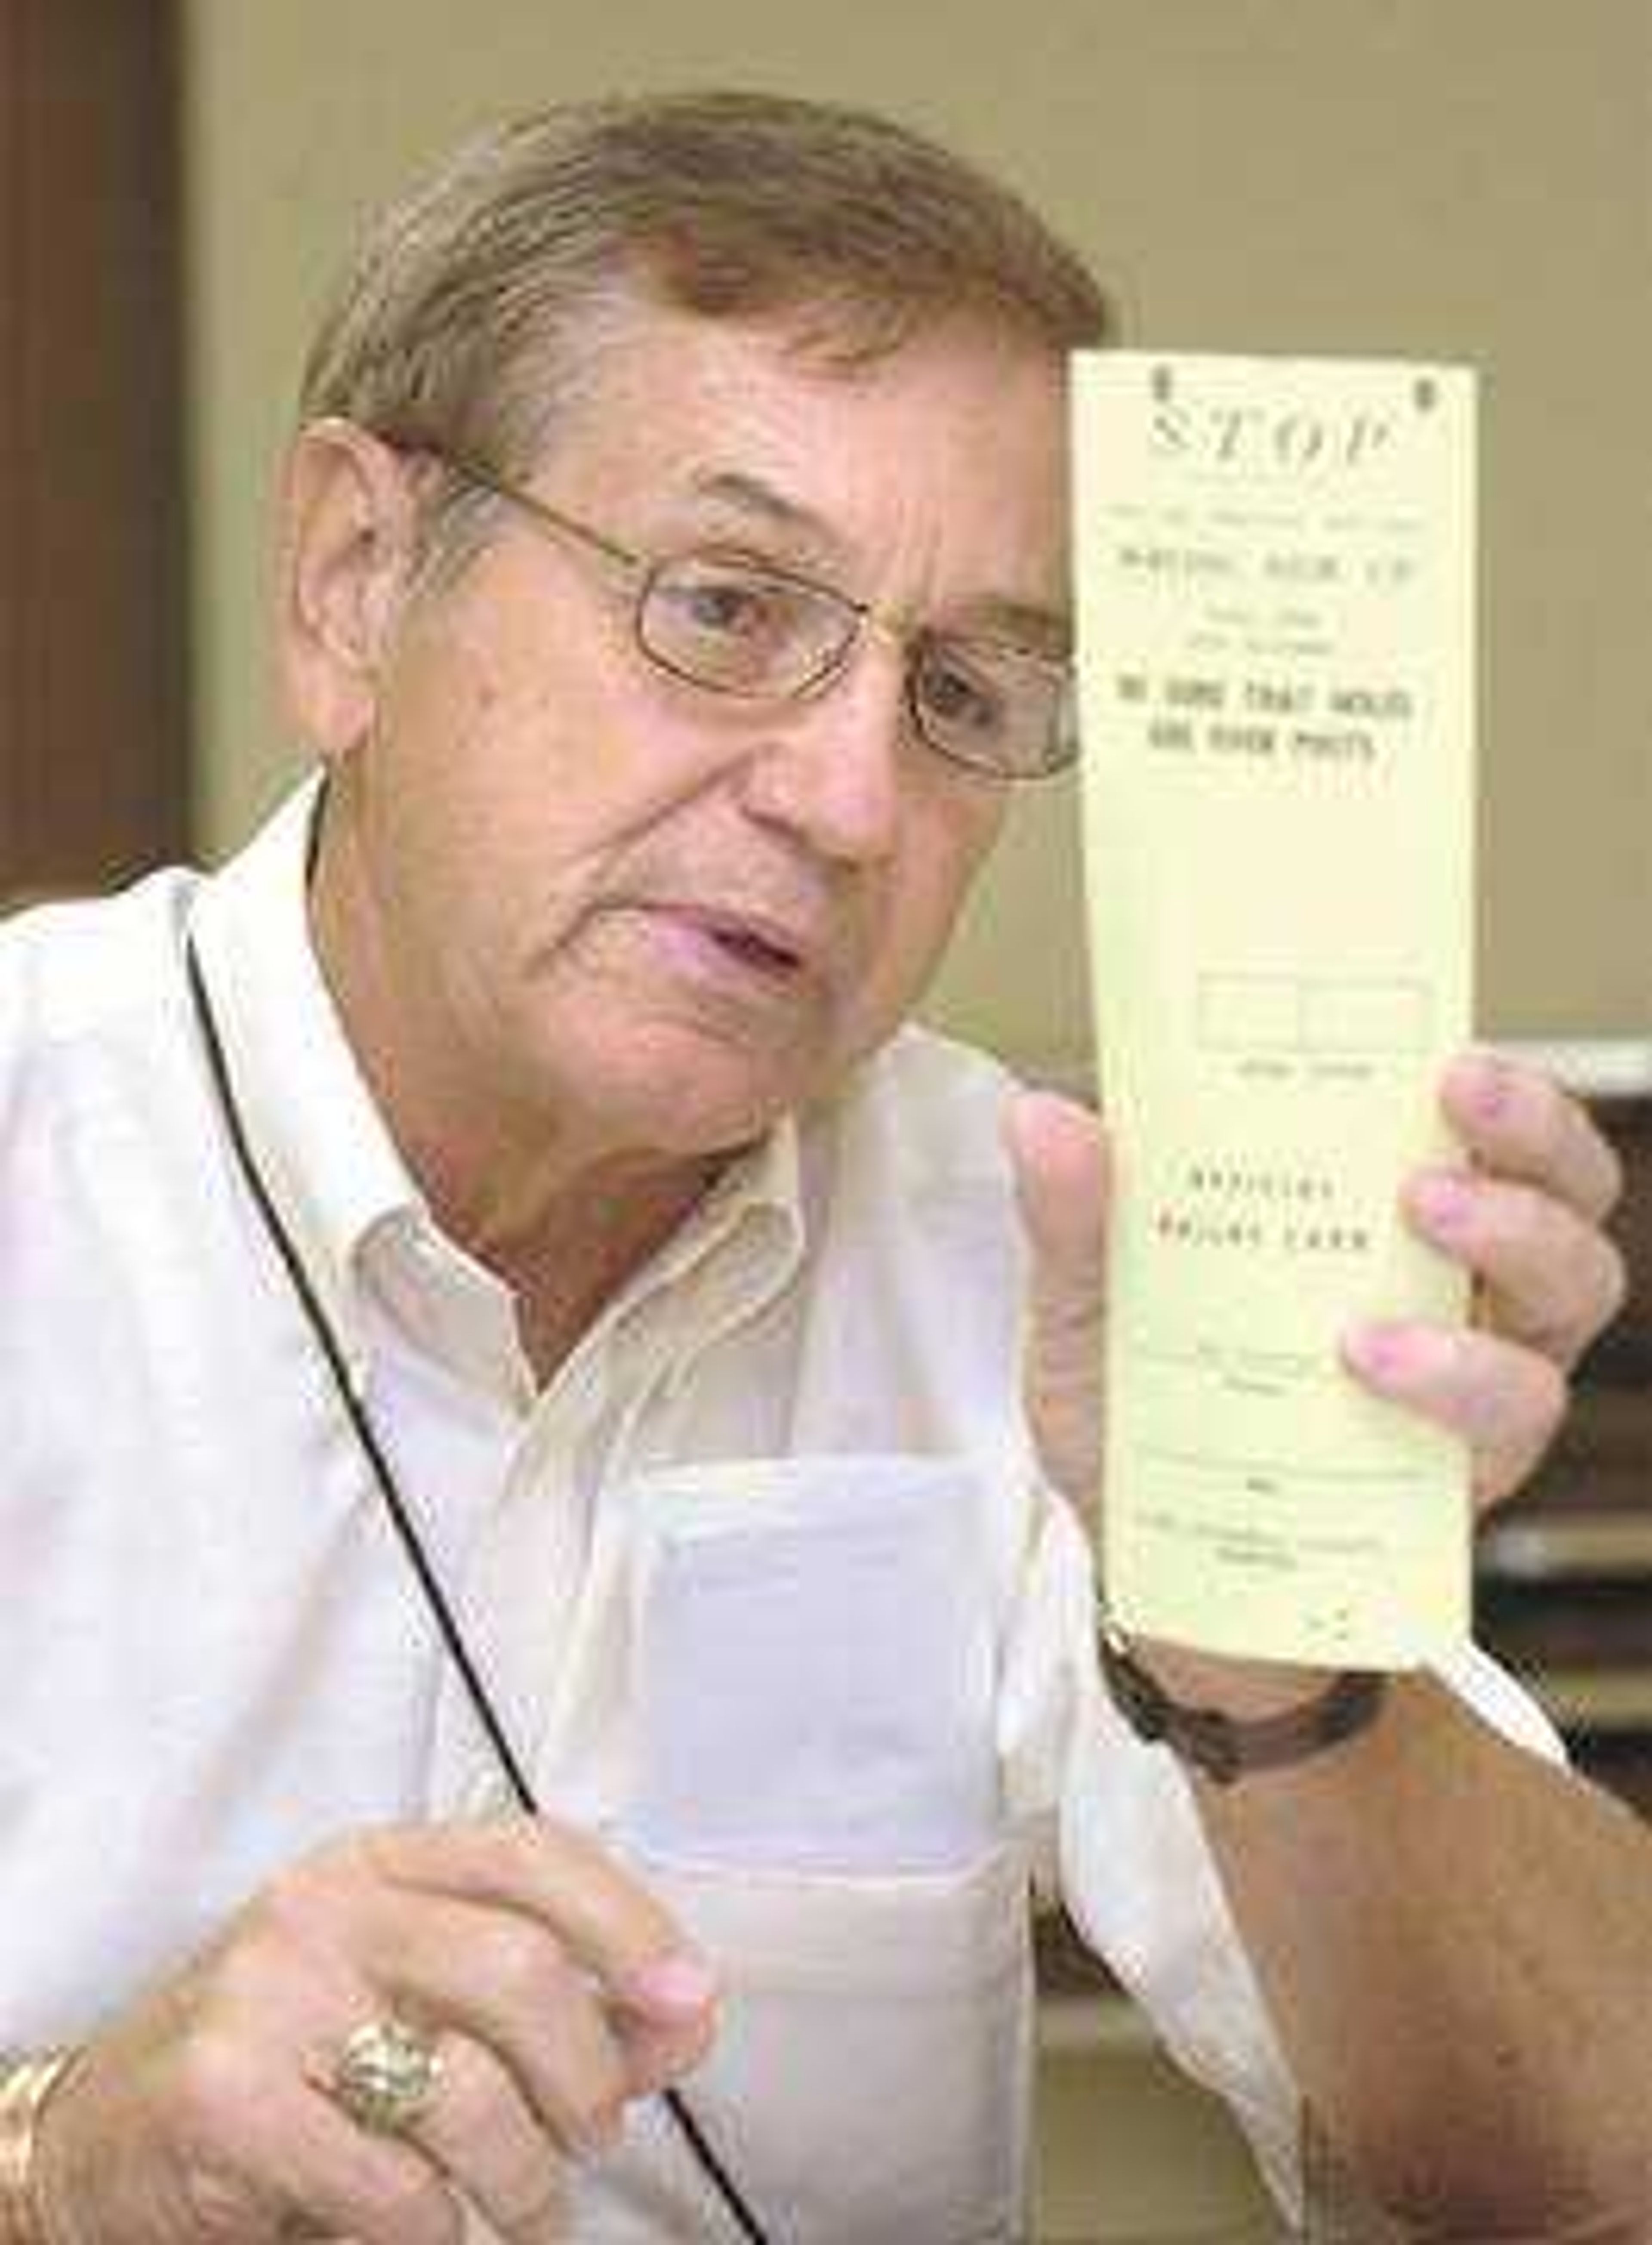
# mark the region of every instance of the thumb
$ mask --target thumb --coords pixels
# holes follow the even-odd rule
[[[1014,1177],[1019,1209],[1033,1253],[1034,1312],[1046,1297],[1053,1310],[1063,1301],[1072,1313],[1099,1313],[1108,1182],[1105,1132],[1099,1116],[1079,1102],[1046,1092],[1024,1092],[1013,1097],[1005,1113],[1003,1135]]]
[[[1005,1116],[1004,1136],[1032,1253],[1024,1371],[1025,1404],[1030,1430],[1046,1475],[1084,1513],[1093,1516],[1100,1477],[1101,1333],[1105,1286],[1104,1253],[1107,1177],[1105,1137],[1099,1118],[1078,1103],[1046,1094],[1026,1094],[1014,1100]]]

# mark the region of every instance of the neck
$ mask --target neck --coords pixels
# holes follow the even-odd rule
[[[604,1171],[589,1173],[548,1204],[539,1204],[532,1224],[518,1231],[472,1236],[464,1243],[511,1285],[515,1295],[523,1346],[540,1381],[545,1381],[573,1349],[606,1306],[674,1233],[706,1190],[715,1170],[709,1163],[690,1176],[637,1171],[618,1162]]]

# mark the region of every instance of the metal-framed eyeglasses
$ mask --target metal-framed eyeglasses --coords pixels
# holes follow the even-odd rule
[[[709,546],[652,558],[645,556],[463,454],[427,444],[419,448],[463,481],[519,510],[543,532],[579,544],[630,577],[634,586],[633,632],[640,653],[660,670],[715,695],[774,703],[809,696],[845,669],[868,626],[886,629],[870,605],[790,570]],[[900,635],[905,655],[904,695],[913,728],[926,746],[953,763],[999,780],[1021,781],[1051,777],[1073,763],[1077,749],[1072,671],[1066,662],[1006,641],[921,628]]]

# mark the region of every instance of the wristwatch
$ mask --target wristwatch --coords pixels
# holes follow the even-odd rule
[[[34,2166],[37,2126],[45,2103],[79,2053],[74,2049],[0,2056],[0,2245],[48,2245],[35,2190]]]
[[[1315,1695],[1274,1715],[1241,1720],[1215,1707],[1186,1704],[1172,1698],[1133,1654],[1124,1637],[1102,1608],[1097,1607],[1097,1639],[1100,1665],[1113,1700],[1134,1733],[1146,1741],[1163,1744],[1182,1761],[1219,1786],[1229,1786],[1250,1773],[1292,1765],[1348,1740],[1374,1722],[1382,1706],[1387,1678],[1378,1672],[1345,1671]]]

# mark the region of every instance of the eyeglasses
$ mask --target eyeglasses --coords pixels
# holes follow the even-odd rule
[[[428,444],[421,448],[464,481],[518,509],[543,531],[578,542],[628,575],[635,584],[633,627],[638,648],[658,668],[712,693],[756,702],[803,698],[845,669],[866,627],[877,621],[872,607],[802,576],[708,547],[649,560],[466,457]],[[921,629],[906,636],[905,699],[913,725],[925,744],[949,760],[998,779],[1017,781],[1050,777],[1072,763],[1077,751],[1072,674],[1066,664],[1006,642]]]

